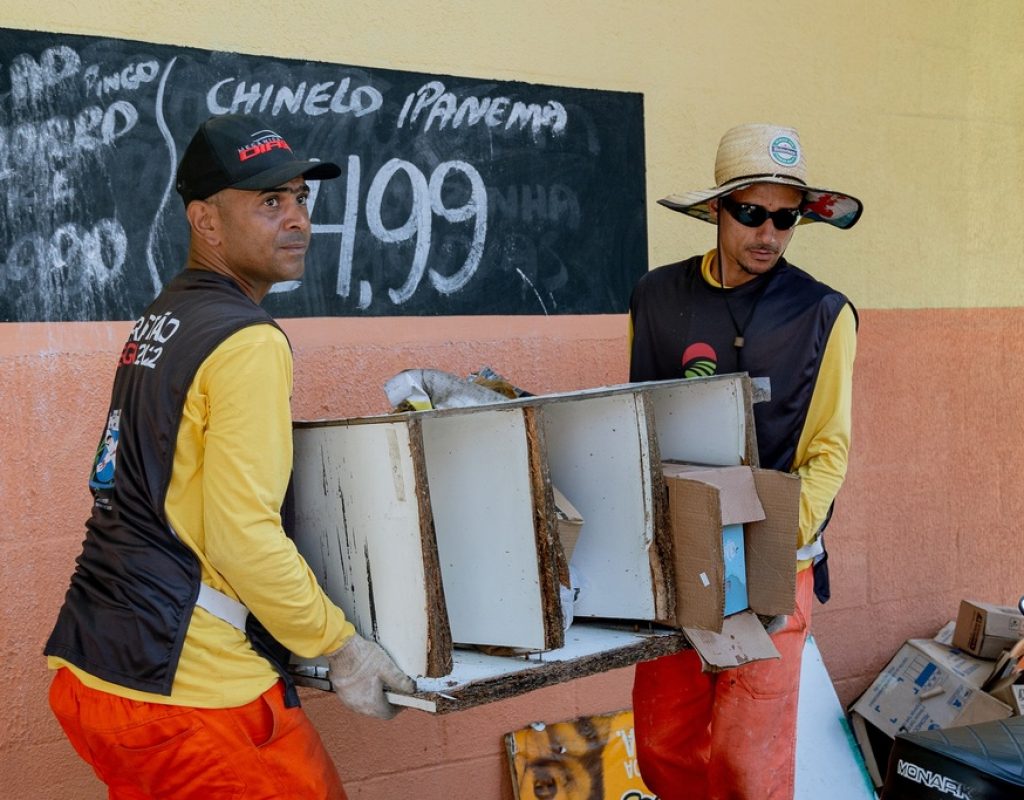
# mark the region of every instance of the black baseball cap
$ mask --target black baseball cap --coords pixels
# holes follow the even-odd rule
[[[213,116],[201,124],[187,147],[177,170],[176,187],[186,206],[194,200],[203,200],[224,189],[259,190],[273,188],[300,176],[313,180],[336,179],[341,173],[340,166],[330,162],[299,159],[282,136],[253,116],[241,114]]]

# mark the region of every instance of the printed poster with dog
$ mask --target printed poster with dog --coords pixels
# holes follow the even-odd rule
[[[643,783],[637,766],[632,711],[627,710],[608,714],[581,718],[552,724],[537,723],[505,735],[515,799],[520,800],[656,800],[655,796]]]

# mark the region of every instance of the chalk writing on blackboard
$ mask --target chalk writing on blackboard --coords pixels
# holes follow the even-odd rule
[[[0,321],[130,319],[183,266],[187,245],[187,225],[174,186],[175,163],[198,123],[213,113],[256,113],[286,136],[299,153],[329,158],[343,167],[342,179],[312,186],[310,208],[313,236],[304,280],[277,285],[264,304],[277,316],[622,313],[632,284],[646,269],[642,97],[638,94],[435,75],[243,55],[111,39],[0,29]]]

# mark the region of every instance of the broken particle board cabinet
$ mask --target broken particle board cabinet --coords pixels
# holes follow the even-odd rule
[[[363,635],[380,642],[403,671],[417,679],[417,697],[402,701],[442,713],[672,652],[684,645],[680,634],[651,624],[675,625],[676,603],[662,459],[721,465],[756,464],[749,380],[741,374],[704,379],[637,384],[519,399],[483,406],[335,420],[304,421],[295,423],[294,540],[323,587]],[[572,608],[562,608],[563,587],[569,583],[570,565],[559,540],[555,486],[578,511],[583,523],[570,561],[578,593]],[[297,664],[313,685],[323,685],[323,663]]]
[[[661,461],[669,459],[707,464],[737,465],[756,460],[748,381],[743,376],[636,384],[533,399],[542,413],[550,481],[571,501],[584,521],[570,564],[581,589],[574,605],[575,618],[605,618],[670,623],[675,619],[675,594],[671,571],[672,553]]]

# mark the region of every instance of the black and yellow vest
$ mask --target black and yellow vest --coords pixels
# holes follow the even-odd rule
[[[162,695],[169,695],[200,584],[200,566],[193,552],[171,531],[163,509],[171,475],[178,429],[186,395],[200,364],[229,336],[250,325],[276,323],[229,278],[209,271],[186,270],[173,279],[140,317],[124,345],[115,376],[106,425],[89,479],[94,502],[81,552],[54,629],[46,645],[44,654],[58,656],[96,677],[118,685]],[[284,669],[288,653],[270,638],[250,613],[247,631],[253,644],[285,678],[292,705],[299,701]]]
[[[760,467],[790,472],[807,414],[827,341],[841,309],[849,302],[845,296],[781,259],[771,271],[740,286],[726,290],[707,284],[701,273],[702,256],[651,270],[637,283],[630,306],[633,328],[630,381],[645,381],[746,372],[753,378],[768,378],[771,400],[753,405]],[[735,347],[736,337],[742,337],[742,347]]]

